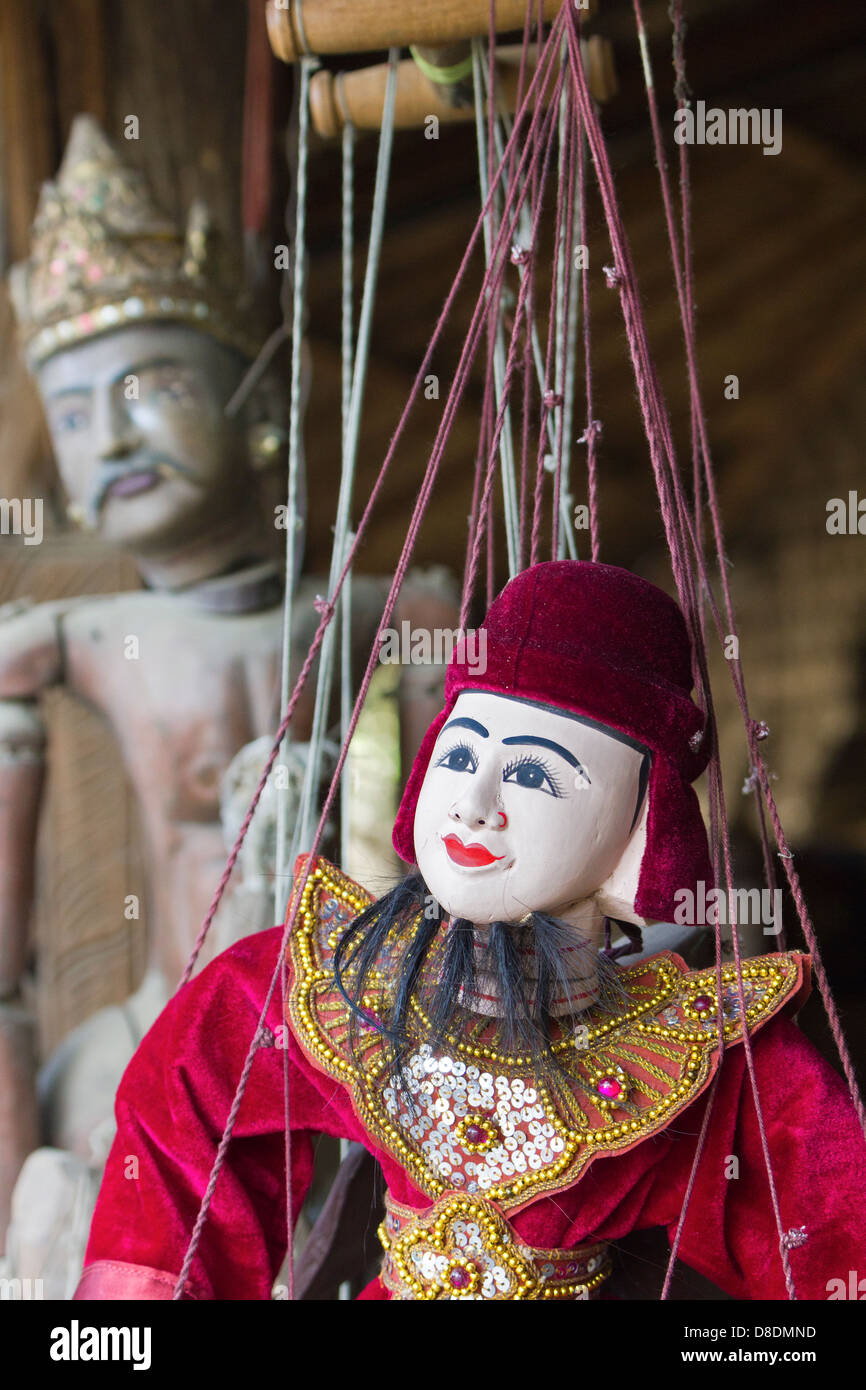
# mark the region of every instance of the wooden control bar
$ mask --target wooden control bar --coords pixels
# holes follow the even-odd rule
[[[380,128],[388,69],[388,64],[378,64],[367,68],[338,73],[322,70],[313,75],[310,85],[310,111],[315,131],[324,138],[335,138],[349,122],[358,130],[376,130]],[[451,88],[430,81],[411,58],[399,62],[395,109],[395,127],[399,129],[421,128],[432,115],[442,123],[464,123],[474,120],[474,106],[454,104]],[[607,101],[616,91],[612,47],[609,41],[597,35],[581,42],[582,56],[590,90],[596,101]],[[521,45],[509,45],[496,49],[497,86],[501,109],[513,114],[517,104]],[[537,50],[533,44],[528,53],[528,73],[524,81],[524,90],[537,61]],[[553,83],[549,80],[540,96],[543,105],[548,102]]]
[[[297,61],[303,56],[366,52],[413,44],[445,44],[488,33],[489,26],[489,0],[267,0],[266,12],[270,44],[276,56],[289,64]],[[496,32],[512,32],[524,29],[527,0],[496,0]],[[543,20],[551,21],[566,0],[541,0]],[[588,18],[595,10],[595,0],[589,0],[581,9],[582,17]],[[533,18],[538,14],[538,4],[532,1]]]

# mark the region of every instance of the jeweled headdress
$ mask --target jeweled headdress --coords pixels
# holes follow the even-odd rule
[[[192,204],[185,234],[158,212],[141,173],[124,165],[119,154],[91,115],[78,115],[73,123],[63,160],[55,180],[43,185],[33,226],[30,258],[10,270],[10,290],[28,360],[33,366],[76,342],[131,323],[159,319],[190,323],[249,356],[254,356],[262,339],[240,290],[240,270],[234,271],[201,203]]]

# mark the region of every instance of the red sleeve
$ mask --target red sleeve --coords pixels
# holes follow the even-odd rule
[[[282,927],[247,938],[223,953],[174,997],[142,1042],[125,1073],[116,1098],[117,1135],[110,1153],[92,1224],[79,1298],[169,1298],[181,1266],[279,952]],[[311,1132],[342,1133],[341,1113],[316,1088],[309,1068],[282,1022],[279,981],[267,1017],[275,1044],[258,1049],[191,1272],[188,1296],[207,1299],[267,1299],[286,1250],[285,1138],[283,1065],[288,1045],[293,1213],[299,1212],[313,1171]],[[331,1084],[330,1100],[340,1104]]]
[[[866,1143],[845,1083],[792,1023],[782,1017],[773,1020],[753,1038],[754,1064],[784,1232],[805,1227],[806,1241],[789,1253],[797,1298],[827,1300],[834,1279],[848,1280],[848,1271],[866,1266],[866,1216],[861,1198],[866,1185]],[[737,1299],[783,1299],[788,1298],[751,1082],[742,1046],[727,1052],[681,1240],[679,1258]],[[664,1224],[673,1240],[695,1150],[695,1138],[683,1134],[659,1164],[637,1227]],[[697,1119],[688,1130],[698,1129],[703,1109],[696,1107]]]

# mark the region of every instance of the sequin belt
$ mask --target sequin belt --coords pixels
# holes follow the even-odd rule
[[[422,1214],[403,1206],[386,1194],[386,1216],[377,1233],[385,1249],[381,1280],[395,1300],[585,1300],[596,1296],[599,1287],[612,1271],[608,1250],[604,1242],[570,1249],[539,1250],[521,1244],[515,1231],[494,1204],[482,1197],[448,1192]]]

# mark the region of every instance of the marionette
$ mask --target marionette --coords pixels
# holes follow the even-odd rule
[[[280,536],[269,501],[286,499],[279,469],[286,442],[281,394],[266,373],[238,412],[226,413],[264,336],[264,327],[239,289],[239,276],[202,205],[193,205],[185,232],[161,215],[140,173],[130,168],[91,116],[75,119],[60,171],[41,193],[29,257],[10,277],[21,340],[42,398],[72,521],[133,558],[144,589],[0,607],[0,799],[16,809],[0,826],[0,1091],[11,1098],[0,1117],[0,1252],[12,1188],[22,1163],[41,1138],[64,1153],[40,1151],[17,1194],[10,1252],[27,1251],[34,1264],[13,1271],[44,1278],[52,1289],[75,1287],[87,1226],[69,1235],[70,1212],[81,1213],[111,1140],[113,1096],[126,1064],[180,977],[225,855],[220,793],[250,744],[271,740],[279,722],[279,683],[284,639],[283,578],[272,552]],[[144,828],[146,976],[131,998],[93,1014],[66,1038],[40,1077],[42,1135],[38,1134],[31,1020],[20,993],[25,983],[38,823],[44,795],[45,696],[58,687],[92,707],[115,732]],[[398,620],[454,626],[457,614],[445,582],[410,576]],[[360,575],[353,591],[354,661],[369,650],[389,581]],[[273,910],[253,896],[227,898],[208,949],[270,924]],[[291,666],[300,666],[318,622],[313,577],[301,581],[295,598]],[[408,683],[398,691],[402,733],[413,754],[440,697],[419,696]],[[296,758],[312,725],[314,681],[299,704],[292,726]]]
[[[361,1298],[408,1300],[578,1300],[614,1291],[612,1243],[643,1227],[677,1228],[710,1095],[712,1108],[679,1241],[679,1258],[737,1299],[787,1297],[780,1244],[786,1249],[798,1298],[819,1298],[864,1256],[866,1147],[844,1085],[792,1022],[809,989],[809,957],[793,951],[733,963],[693,972],[670,950],[622,965],[604,950],[606,920],[624,923],[629,933],[672,918],[676,893],[712,883],[706,835],[692,783],[707,765],[711,736],[692,690],[690,643],[681,610],[661,589],[615,566],[566,560],[536,564],[507,584],[483,624],[485,661],[469,663],[458,645],[448,666],[445,706],[427,732],[409,777],[394,829],[394,845],[412,870],[376,902],[330,863],[302,856],[295,868],[285,1012],[278,988],[258,1028],[279,955],[281,928],[244,940],[221,955],[176,995],[139,1047],[117,1095],[117,1137],[107,1165],[77,1299],[172,1298],[253,1036],[260,1040],[181,1292],[191,1299],[268,1299],[287,1246],[286,1189],[297,1213],[310,1178],[315,1133],[358,1139],[379,1159],[387,1186],[381,1273]],[[286,1180],[284,1068],[288,1074],[290,1184]],[[781,1243],[763,1149],[765,1139],[780,1209]],[[760,1113],[749,1081],[748,1040]]]

